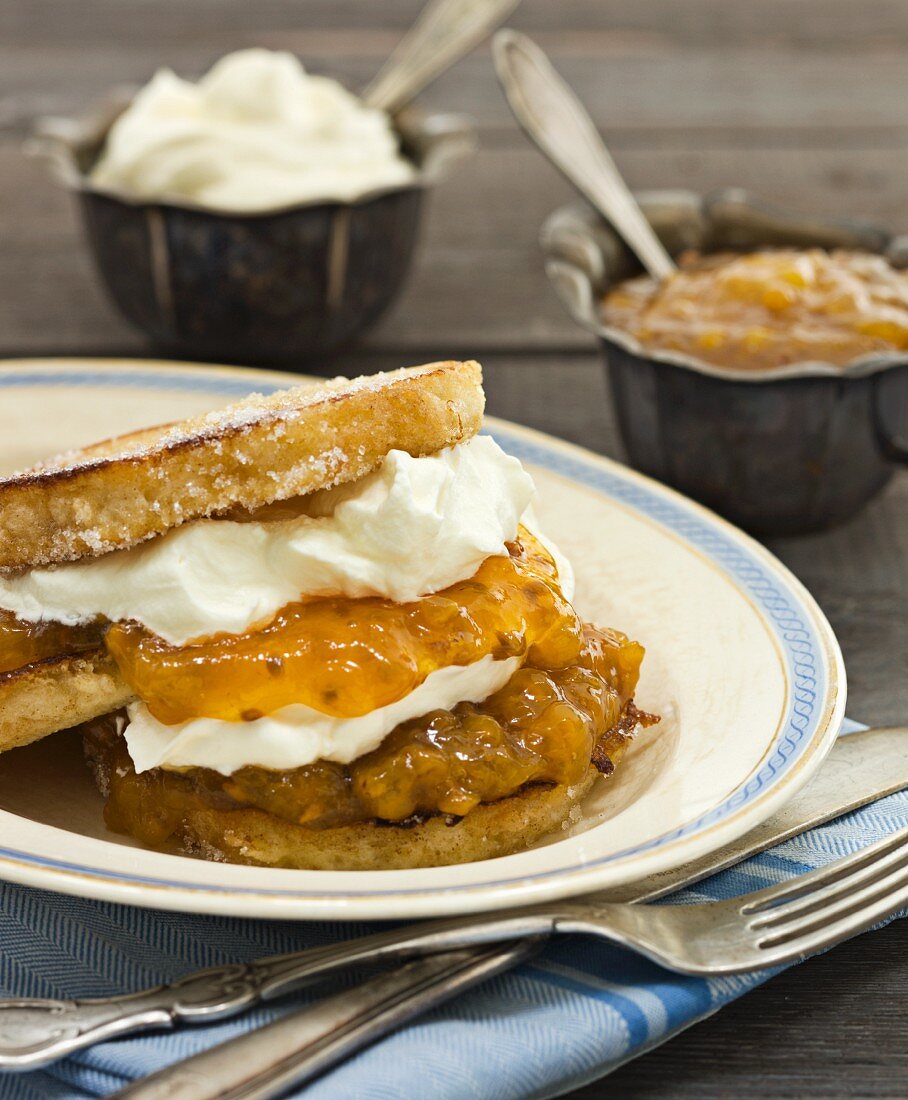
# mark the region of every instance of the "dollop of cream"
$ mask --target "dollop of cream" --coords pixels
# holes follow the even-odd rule
[[[0,575],[0,606],[29,621],[49,620],[72,625],[102,616],[111,621],[136,620],[175,646],[217,632],[240,633],[271,618],[279,609],[302,596],[342,595],[354,598],[379,596],[406,603],[470,577],[488,556],[504,554],[534,494],[534,484],[518,460],[505,454],[489,436],[480,436],[432,455],[415,458],[402,451],[391,451],[378,469],[356,482],[298,500],[289,518],[239,521],[220,519],[194,521],[137,547],[65,565],[34,569],[18,576]]]
[[[95,184],[124,191],[140,198],[186,200],[224,212],[258,212],[313,200],[350,201],[373,189],[405,184],[415,179],[415,166],[403,157],[389,118],[384,112],[369,107],[331,78],[309,75],[293,54],[249,48],[223,57],[198,83],[187,82],[168,70],[160,70],[111,127],[102,153],[90,176]]]
[[[336,718],[297,703],[250,722],[237,723],[205,718],[168,726],[155,719],[142,702],[128,706],[129,723],[125,732],[128,750],[138,773],[155,768],[205,767],[229,775],[247,765],[282,771],[302,767],[319,759],[347,763],[373,750],[400,723],[438,709],[449,710],[460,702],[480,702],[504,686],[521,664],[520,657],[497,660],[487,655],[469,666],[448,666],[432,672],[420,686],[398,701],[356,718]]]

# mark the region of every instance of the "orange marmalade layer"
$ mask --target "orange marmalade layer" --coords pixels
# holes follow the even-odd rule
[[[540,667],[540,650],[533,651],[530,664],[517,671],[505,687],[480,704],[461,703],[451,711],[438,710],[399,725],[376,750],[346,765],[323,761],[282,773],[249,766],[227,777],[204,768],[176,772],[157,769],[137,775],[114,722],[109,718],[86,727],[85,748],[109,796],[104,816],[109,826],[157,848],[178,841],[189,814],[256,808],[285,820],[319,830],[369,820],[399,822],[434,813],[462,816],[479,804],[510,796],[527,783],[576,783],[592,764],[608,775],[636,725],[656,721],[634,710],[632,700],[643,655],[643,647],[620,634],[584,627],[576,654],[567,665],[555,668]]]
[[[100,623],[71,627],[52,622],[31,623],[20,620],[11,612],[0,609],[0,674],[13,671],[30,664],[51,658],[76,654],[100,647],[103,643],[104,625]]]
[[[287,605],[266,625],[239,635],[219,634],[177,648],[134,622],[71,629],[51,624],[26,624],[9,617],[0,630],[0,649],[7,667],[18,667],[40,655],[73,652],[102,639],[129,685],[157,719],[170,725],[199,717],[236,721],[251,720],[290,704],[302,704],[337,717],[358,717],[403,698],[438,668],[469,664],[489,655],[498,660],[518,656],[541,668],[566,668],[576,661],[582,645],[581,623],[559,589],[555,561],[538,541],[521,528],[518,540],[509,546],[509,555],[489,557],[471,578],[407,605],[380,598],[352,599],[344,597],[309,599]]]
[[[865,354],[908,349],[908,273],[895,270],[883,257],[842,251],[779,249],[743,255],[721,254],[682,261],[682,269],[660,282],[647,278],[632,279],[619,285],[603,299],[602,314],[606,324],[634,335],[646,349],[679,351],[717,365],[748,370],[808,360],[844,365]]]

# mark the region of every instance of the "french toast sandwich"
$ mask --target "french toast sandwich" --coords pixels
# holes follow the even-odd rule
[[[600,776],[611,774],[637,727],[653,721],[633,704],[643,648],[620,633],[584,624],[573,608],[571,567],[537,527],[530,476],[480,430],[484,405],[480,364],[453,361],[250,397],[222,411],[104,441],[0,481],[0,752],[78,725],[110,827],[163,850],[234,862],[316,869],[375,869],[439,865],[509,854],[572,822],[576,807]]]

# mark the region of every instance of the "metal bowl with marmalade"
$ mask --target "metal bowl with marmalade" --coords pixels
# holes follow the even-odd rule
[[[908,241],[866,221],[822,222],[773,211],[737,188],[702,196],[682,190],[640,194],[641,207],[680,269],[661,282],[645,276],[612,229],[590,210],[574,206],[555,211],[541,231],[547,271],[557,293],[575,321],[599,338],[625,453],[633,466],[685,492],[757,535],[791,535],[820,530],[851,518],[889,482],[897,462],[908,463],[908,269]]]

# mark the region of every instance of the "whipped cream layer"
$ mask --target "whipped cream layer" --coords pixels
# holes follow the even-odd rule
[[[148,199],[189,200],[212,209],[235,212],[255,212],[318,199],[350,201],[373,189],[404,184],[415,179],[415,167],[402,156],[388,115],[368,106],[332,79],[307,74],[295,55],[250,48],[225,56],[196,84],[183,80],[167,69],[158,72],[111,127],[102,155],[91,173],[92,182]]]
[[[283,707],[271,714],[249,722],[236,723],[204,718],[168,726],[155,719],[141,702],[128,706],[129,722],[125,732],[128,750],[138,773],[158,767],[170,768],[204,767],[229,775],[247,765],[279,771],[292,770],[323,759],[346,764],[378,747],[382,740],[399,724],[438,709],[449,710],[461,702],[480,702],[504,686],[521,664],[520,657],[497,660],[487,655],[471,665],[443,667],[429,674],[425,681],[402,699],[356,718],[336,718],[299,704]]]
[[[406,603],[470,577],[488,556],[504,554],[534,494],[533,482],[518,460],[505,454],[490,437],[481,436],[433,455],[415,458],[403,451],[391,451],[377,470],[356,482],[278,506],[270,513],[284,518],[196,520],[137,547],[73,563],[0,577],[0,606],[29,621],[51,620],[72,626],[102,616],[110,621],[135,620],[176,646],[218,632],[240,633],[271,618],[279,609],[303,596],[342,595],[355,598],[378,596]]]

